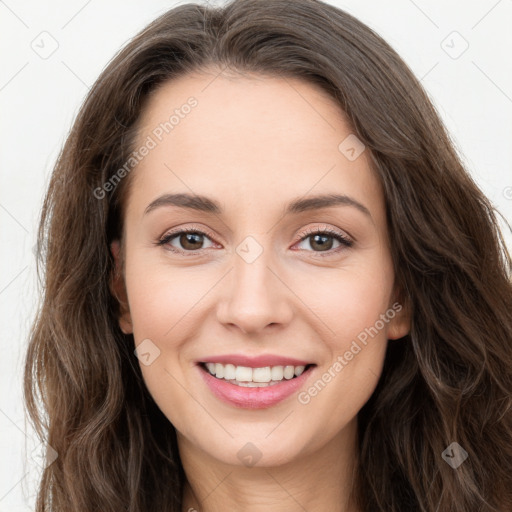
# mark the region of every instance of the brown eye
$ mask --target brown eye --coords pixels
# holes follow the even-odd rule
[[[316,229],[302,233],[301,236],[300,243],[309,242],[309,252],[319,253],[326,253],[325,256],[334,254],[341,250],[351,247],[354,242],[344,235],[333,230],[316,228]],[[337,247],[333,246],[336,241],[339,245]],[[324,254],[319,255],[324,256]]]
[[[214,245],[207,234],[197,230],[182,230],[167,234],[163,238],[159,240],[157,245],[165,246],[167,248],[172,251],[184,253],[188,253],[207,248],[203,246],[207,239],[210,243],[210,248]]]
[[[200,249],[203,242],[202,238],[203,235],[196,233],[188,232],[190,233],[184,233],[180,234],[178,239],[182,247],[187,250],[195,250]]]
[[[317,248],[321,251],[331,250],[334,242],[334,237],[330,235],[322,235],[319,234],[315,235],[309,236],[310,240],[310,245],[313,249]]]

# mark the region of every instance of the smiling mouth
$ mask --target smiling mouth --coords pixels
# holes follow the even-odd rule
[[[282,366],[270,366],[255,368],[244,366],[238,366],[231,364],[226,364],[206,362],[201,362],[200,367],[211,375],[220,380],[242,387],[266,387],[276,385],[286,381],[293,380],[317,365],[311,364],[303,366],[294,366],[290,365]]]

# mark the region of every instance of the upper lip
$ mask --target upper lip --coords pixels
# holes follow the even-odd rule
[[[198,361],[198,363],[213,363],[232,364],[236,366],[242,366],[256,368],[271,366],[305,366],[309,364],[314,364],[310,361],[306,361],[288,357],[287,356],[269,355],[250,356],[238,354],[225,354],[227,355],[222,355],[207,357]]]

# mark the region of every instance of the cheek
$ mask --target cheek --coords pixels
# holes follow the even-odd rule
[[[151,361],[147,366],[141,358],[139,362],[143,379],[148,390],[162,412],[180,432],[189,433],[196,420],[202,420],[200,411],[188,392],[187,379],[187,366],[190,362],[187,352],[186,333],[192,332],[197,322],[194,317],[195,307],[199,306],[198,302],[208,289],[204,283],[196,282],[191,272],[181,269],[170,271],[158,265],[149,265],[133,254],[131,261],[126,264],[126,281],[135,345],[149,347],[144,351],[150,353]]]
[[[374,392],[381,374],[387,347],[387,323],[381,319],[383,314],[389,320],[394,314],[387,317],[390,280],[381,274],[346,275],[338,282],[343,284],[342,289],[337,288],[325,297],[322,319],[335,334],[324,338],[324,342],[328,350],[316,378],[309,387],[303,389],[297,398],[305,418],[314,413],[327,436],[333,436],[355,417]]]
[[[340,270],[338,274],[330,276],[328,286],[322,288],[328,292],[322,294],[316,293],[317,310],[332,334],[325,337],[324,341],[328,348],[328,354],[320,373],[321,382],[312,393],[322,390],[324,385],[330,391],[322,392],[316,404],[321,405],[327,409],[341,407],[350,409],[350,414],[356,414],[360,407],[367,401],[374,389],[381,373],[387,346],[387,333],[390,322],[395,315],[395,310],[390,305],[394,278],[391,261],[384,253],[372,261],[368,261],[363,264]],[[344,418],[348,411],[339,409]]]
[[[344,269],[336,276],[330,276],[328,286],[323,287],[324,293],[315,293],[315,301],[318,305],[318,310],[327,325],[336,335],[337,343],[343,344],[356,337],[363,331],[376,323],[381,314],[385,314],[390,305],[393,282],[393,275],[389,269],[383,270],[382,266],[368,267],[350,271]],[[385,336],[387,324],[382,329]]]
[[[212,276],[205,272],[201,272],[196,269],[179,268],[171,269],[161,265],[150,265],[134,258],[126,270],[126,283],[135,339],[153,336],[158,339],[171,339],[176,327],[182,331],[188,317],[193,315],[193,308],[197,307],[202,298],[214,284]]]

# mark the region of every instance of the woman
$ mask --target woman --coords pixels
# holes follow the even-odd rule
[[[105,511],[324,510],[344,512],[381,511],[503,511],[512,509],[511,477],[512,309],[511,262],[498,227],[495,211],[463,167],[430,100],[404,62],[378,35],[347,13],[319,1],[236,0],[219,9],[190,4],[171,9],[148,26],[114,58],[91,89],[58,160],[44,205],[39,234],[40,251],[45,253],[44,300],[32,332],[26,363],[25,398],[36,430],[59,455],[44,469],[36,511]],[[44,412],[37,407],[37,392],[42,396]]]

